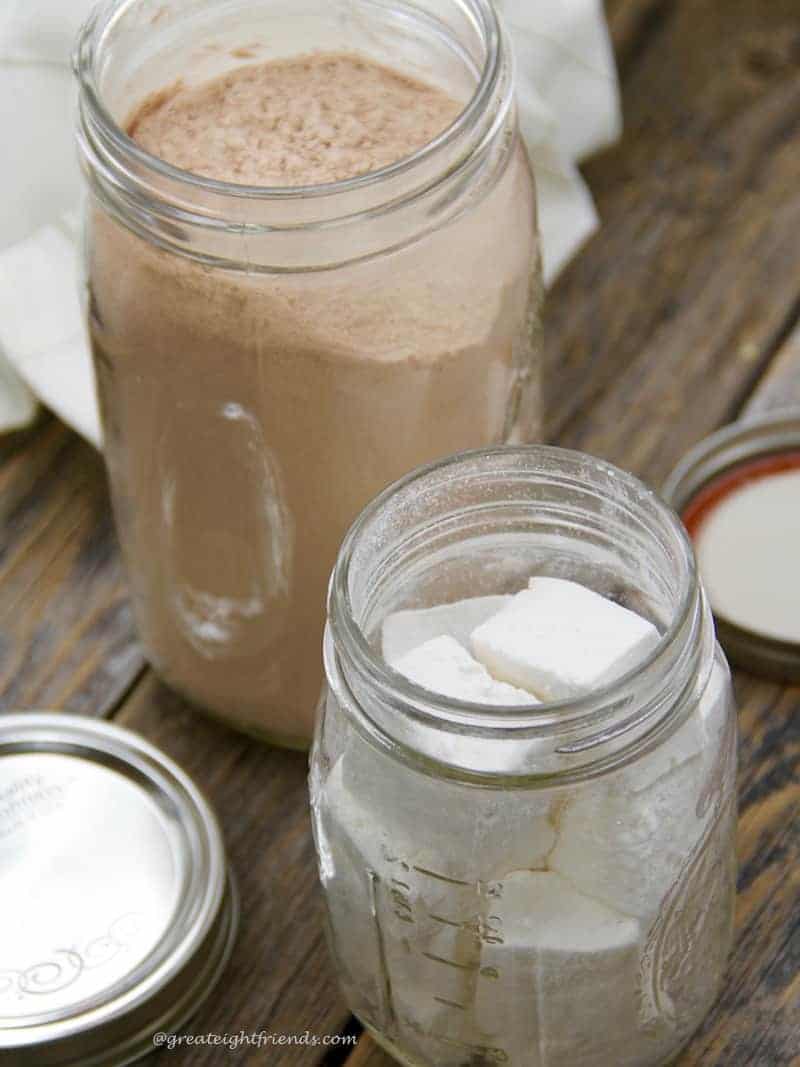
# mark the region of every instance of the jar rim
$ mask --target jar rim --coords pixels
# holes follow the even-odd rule
[[[547,445],[524,445],[483,448],[464,451],[416,469],[385,488],[360,514],[345,537],[329,584],[328,607],[329,624],[337,655],[344,651],[359,671],[392,707],[426,723],[492,732],[500,730],[549,734],[591,725],[604,711],[629,697],[633,682],[665,660],[698,609],[698,603],[704,611],[693,548],[679,517],[659,495],[636,476],[594,456],[589,457],[596,469],[623,484],[651,506],[661,519],[679,553],[682,577],[676,610],[656,645],[643,659],[624,674],[584,696],[528,705],[489,705],[453,699],[421,687],[390,668],[370,644],[355,617],[349,589],[350,565],[359,537],[396,494],[439,473],[472,462],[504,457],[529,462],[539,456],[565,464],[585,462],[586,453]],[[627,722],[558,751],[578,753],[625,732],[636,723]]]
[[[208,177],[177,167],[140,146],[114,118],[103,102],[95,77],[95,62],[102,39],[115,23],[137,0],[107,0],[92,11],[79,32],[72,58],[72,68],[89,111],[116,150],[157,176],[192,187],[198,191],[239,200],[254,200],[283,202],[320,199],[358,192],[407,175],[448,147],[470,128],[486,108],[496,91],[502,77],[504,54],[513,64],[513,53],[506,47],[506,33],[492,0],[461,0],[470,8],[480,28],[486,52],[480,78],[470,99],[449,126],[415,152],[379,169],[339,181],[300,186],[265,186],[234,183]],[[510,77],[507,95],[509,105],[513,94],[513,77]],[[361,0],[376,6],[381,0]]]

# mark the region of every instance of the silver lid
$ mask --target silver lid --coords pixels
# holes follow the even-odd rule
[[[35,1064],[39,1067],[111,1067],[132,1062],[152,1050],[152,1034],[179,1029],[213,987],[230,955],[239,913],[216,817],[192,781],[166,755],[131,732],[109,723],[59,713],[24,712],[0,715],[0,1066]]]
[[[663,496],[685,520],[690,509],[718,482],[754,461],[794,453],[800,450],[800,408],[786,407],[767,415],[744,419],[723,428],[702,441],[686,455],[670,476],[662,491]],[[755,673],[781,680],[800,681],[800,645],[748,629],[731,621],[715,611],[719,639],[732,661]]]

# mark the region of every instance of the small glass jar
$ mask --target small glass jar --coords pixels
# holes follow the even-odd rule
[[[425,468],[392,486],[363,512],[344,542],[331,582],[325,656],[329,693],[320,710],[310,778],[314,829],[333,954],[348,1004],[378,1041],[406,1065],[438,1067],[507,1063],[530,1067],[654,1067],[670,1063],[698,1026],[718,994],[731,942],[735,890],[736,724],[728,667],[718,646],[688,540],[675,514],[636,479],[590,456],[544,447],[477,450]],[[650,618],[663,636],[646,661],[600,691],[560,704],[502,708],[460,703],[422,689],[388,668],[379,654],[381,622],[390,612],[523,589],[532,574],[572,578]]]
[[[509,45],[490,0],[304,0],[169,0],[114,0],[101,6],[83,30],[74,59],[80,85],[79,145],[89,189],[87,241],[88,313],[115,513],[141,637],[148,657],[165,680],[191,700],[236,725],[272,740],[303,746],[309,742],[322,679],[320,662],[326,583],[344,532],[372,495],[413,467],[465,447],[538,438],[541,280],[532,174],[517,128]],[[298,188],[251,187],[207,179],[175,168],[143,150],[126,134],[132,114],[148,96],[178,82],[192,86],[247,64],[319,51],[356,52],[448,91],[464,108],[450,127],[411,157],[352,180]]]

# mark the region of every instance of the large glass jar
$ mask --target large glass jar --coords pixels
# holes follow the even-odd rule
[[[539,433],[539,308],[541,288],[532,175],[516,126],[509,47],[490,0],[119,0],[104,4],[83,30],[75,60],[81,91],[78,137],[88,186],[88,312],[116,518],[144,649],[163,678],[192,701],[258,735],[289,744],[308,744],[322,679],[320,661],[326,584],[341,539],[362,506],[386,484],[421,463],[473,445],[536,439]],[[321,50],[356,52],[445,90],[464,106],[454,123],[415,155],[354,180],[297,188],[244,186],[198,177],[148,154],[126,133],[133,108],[168,85],[193,85],[258,60],[304,55]]]
[[[543,447],[474,451],[428,467],[391,487],[364,511],[344,542],[331,583],[325,657],[329,693],[320,710],[310,778],[314,829],[333,954],[348,1004],[381,1044],[407,1065],[438,1067],[506,1063],[534,1067],[658,1067],[673,1060],[717,997],[731,941],[735,882],[736,725],[728,667],[718,646],[687,538],[676,516],[636,479],[590,456]],[[663,636],[647,660],[599,692],[558,704],[504,708],[454,702],[418,687],[387,667],[379,655],[381,622],[390,612],[522,589],[532,574],[572,578],[650,618]]]

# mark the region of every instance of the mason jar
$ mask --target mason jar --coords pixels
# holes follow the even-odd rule
[[[333,956],[348,1004],[378,1042],[405,1064],[421,1067],[460,1067],[467,1063],[551,1067],[656,1067],[670,1063],[701,1022],[718,994],[731,942],[735,888],[736,722],[729,676],[684,530],[674,513],[637,479],[591,456],[534,446],[471,451],[424,468],[393,485],[364,510],[344,541],[331,581],[325,649],[328,696],[320,707],[310,775],[313,823]],[[559,703],[506,707],[461,703],[419,687],[385,665],[380,654],[381,624],[390,613],[523,589],[532,575],[573,579],[646,617],[658,627],[661,640],[642,662],[600,690]]]
[[[301,746],[309,743],[322,679],[320,660],[327,580],[342,538],[361,508],[384,486],[419,464],[470,446],[536,439],[540,431],[540,268],[532,174],[517,128],[509,43],[489,0],[118,0],[100,6],[82,31],[74,60],[80,86],[78,141],[89,192],[87,237],[88,315],[115,514],[141,639],[154,668],[185,697],[235,725],[271,740]],[[197,86],[257,62],[318,54],[320,50],[362,56],[447,92],[458,103],[455,121],[413,155],[352,179],[301,187],[240,185],[184,171],[149,153],[132,138],[134,118],[178,87]]]

